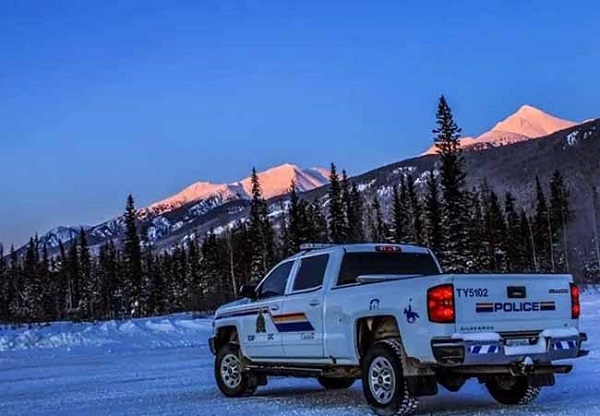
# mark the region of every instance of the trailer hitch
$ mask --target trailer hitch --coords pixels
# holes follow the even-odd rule
[[[513,376],[522,376],[526,375],[533,374],[535,370],[534,361],[528,356],[520,362],[515,363],[510,366],[510,371]]]

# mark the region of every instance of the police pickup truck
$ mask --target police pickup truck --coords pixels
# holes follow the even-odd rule
[[[588,354],[581,347],[587,336],[579,331],[579,292],[570,275],[546,274],[444,274],[432,251],[422,247],[387,244],[323,245],[303,245],[302,251],[276,265],[257,286],[242,286],[242,299],[218,308],[214,320],[214,333],[209,342],[211,351],[216,355],[214,373],[218,387],[225,396],[234,397],[253,394],[259,386],[267,385],[267,376],[315,377],[325,389],[345,389],[361,378],[365,399],[377,415],[406,415],[417,409],[418,397],[436,395],[439,385],[456,393],[469,378],[478,378],[497,402],[507,405],[523,405],[535,399],[541,387],[555,385],[555,375],[571,372],[572,364],[554,364],[559,360],[576,358]]]

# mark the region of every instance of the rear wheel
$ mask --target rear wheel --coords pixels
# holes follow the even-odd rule
[[[364,396],[373,411],[380,416],[388,416],[395,415],[404,416],[413,413],[418,405],[418,399],[411,395],[404,378],[401,359],[402,355],[402,349],[399,339],[391,338],[376,342],[370,346],[362,362],[362,380]]]
[[[346,389],[350,387],[355,383],[355,379],[351,378],[345,378],[323,377],[318,377],[317,379],[320,384],[326,389],[338,390],[341,389]]]
[[[521,376],[517,377],[510,375],[499,375],[487,380],[485,384],[491,396],[499,403],[506,405],[525,405],[530,403],[541,393],[539,388],[530,386],[530,385],[526,377]]]
[[[241,354],[237,345],[229,343],[221,347],[216,356],[214,370],[215,379],[220,390],[226,397],[237,397],[254,394],[258,386],[256,378],[251,373],[243,371],[241,359]]]

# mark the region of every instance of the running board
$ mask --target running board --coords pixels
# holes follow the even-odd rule
[[[258,374],[262,374],[276,376],[284,376],[303,377],[312,378],[320,376],[324,372],[320,369],[316,368],[288,367],[289,366],[267,366],[250,364],[245,366],[246,370],[254,372]]]

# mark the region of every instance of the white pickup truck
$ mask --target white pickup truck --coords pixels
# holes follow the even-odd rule
[[[568,373],[572,368],[570,364],[554,365],[557,360],[576,358],[588,354],[581,347],[587,336],[579,331],[579,292],[570,275],[469,274],[444,274],[432,252],[422,247],[388,244],[358,244],[354,245],[305,245],[301,252],[281,262],[256,286],[242,286],[243,299],[220,307],[214,317],[214,333],[209,342],[211,350],[216,356],[214,371],[217,384],[223,394],[233,397],[251,394],[272,375],[314,377],[327,389],[349,388],[357,378],[361,378],[365,399],[377,415],[406,415],[415,410],[420,396],[436,395],[439,384],[455,393],[468,379],[474,377],[485,384],[494,400],[507,405],[527,404],[538,395],[540,387],[554,385],[556,373]]]

